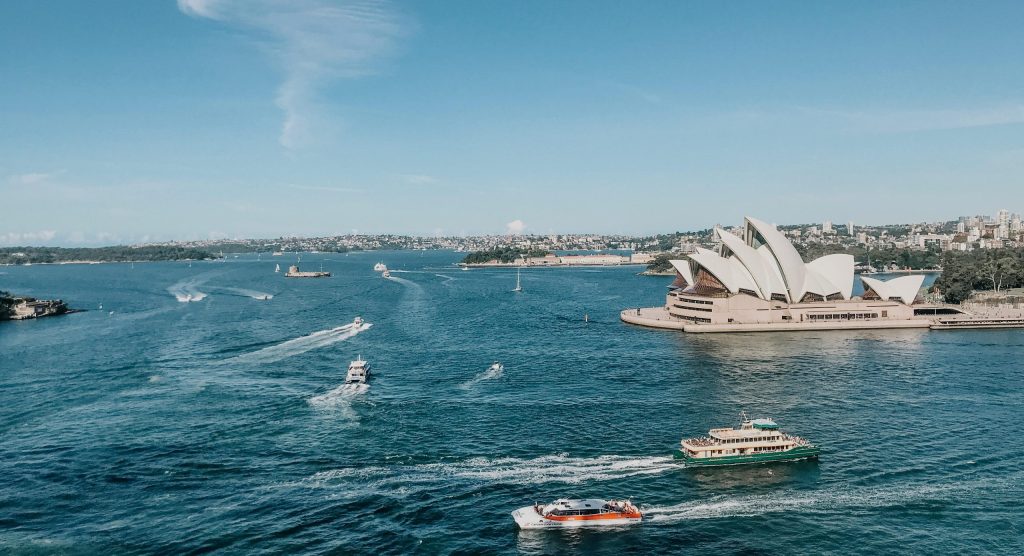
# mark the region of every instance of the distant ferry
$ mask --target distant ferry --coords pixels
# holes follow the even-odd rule
[[[385,266],[383,262],[379,262],[374,265],[373,270],[376,272],[382,272],[387,270],[386,264]]]
[[[353,385],[365,384],[368,378],[370,367],[369,363],[362,359],[360,354],[356,360],[351,362],[348,368],[345,383],[346,386]]]
[[[794,461],[808,459],[817,459],[821,449],[802,438],[786,434],[780,431],[778,425],[771,419],[748,419],[743,413],[743,420],[739,428],[723,428],[711,429],[706,437],[684,439],[681,443],[681,449],[674,454],[677,459],[684,459],[687,465],[704,466],[714,466],[748,464],[781,461]]]
[[[642,522],[643,513],[629,501],[590,499],[559,499],[550,504],[544,505],[539,504],[518,509],[511,514],[519,527],[523,529],[583,527],[624,525]]]
[[[332,273],[323,271],[300,271],[298,265],[291,265],[284,277],[300,277],[311,278],[330,277]]]

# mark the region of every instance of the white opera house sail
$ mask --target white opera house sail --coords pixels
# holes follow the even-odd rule
[[[699,248],[686,259],[670,261],[677,275],[668,295],[665,309],[671,318],[693,325],[727,325],[741,329],[743,325],[790,324],[809,323],[814,327],[843,328],[899,327],[896,321],[914,320],[913,306],[924,279],[924,275],[910,275],[886,281],[863,277],[865,294],[854,298],[854,257],[847,254],[828,255],[805,263],[791,242],[774,226],[747,216],[741,236],[721,229],[715,229],[720,245],[718,251]]]

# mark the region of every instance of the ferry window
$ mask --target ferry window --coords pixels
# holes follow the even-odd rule
[[[887,312],[888,311],[885,310],[881,311],[881,316],[884,318],[888,317],[887,316]]]

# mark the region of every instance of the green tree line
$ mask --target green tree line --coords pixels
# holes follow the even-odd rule
[[[9,292],[5,291],[0,291],[0,320],[7,320],[13,313],[14,300]]]
[[[463,258],[462,263],[467,264],[481,264],[493,260],[497,260],[503,263],[510,263],[522,256],[529,258],[534,257],[544,257],[548,252],[542,249],[526,249],[506,246],[470,253]]]
[[[941,259],[943,271],[932,286],[932,292],[942,294],[946,302],[959,303],[967,299],[973,290],[984,291],[1001,291],[1008,288],[1024,287],[1024,247],[1014,249],[982,249],[966,252],[944,252]]]
[[[653,258],[646,268],[646,272],[655,273],[668,272],[673,268],[670,261],[680,259],[685,259],[685,256],[672,253],[660,253]]]
[[[867,264],[869,260],[872,266],[879,267],[883,265],[895,264],[901,268],[926,269],[939,268],[942,253],[937,249],[881,248],[868,248],[864,246],[845,246],[838,244],[807,244],[795,246],[805,261],[810,261],[825,255],[836,254],[848,254],[853,255],[858,264]]]
[[[121,246],[89,248],[33,247],[22,247],[0,248],[0,264],[31,264],[88,261],[111,262],[144,261],[193,260],[214,259],[215,255],[205,250],[172,246],[145,246],[141,247]]]

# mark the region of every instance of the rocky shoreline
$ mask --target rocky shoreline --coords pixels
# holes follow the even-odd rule
[[[41,300],[30,297],[15,297],[1,296],[0,301],[0,320],[23,320],[74,313],[79,311],[68,307],[64,301],[59,299],[53,300]]]

